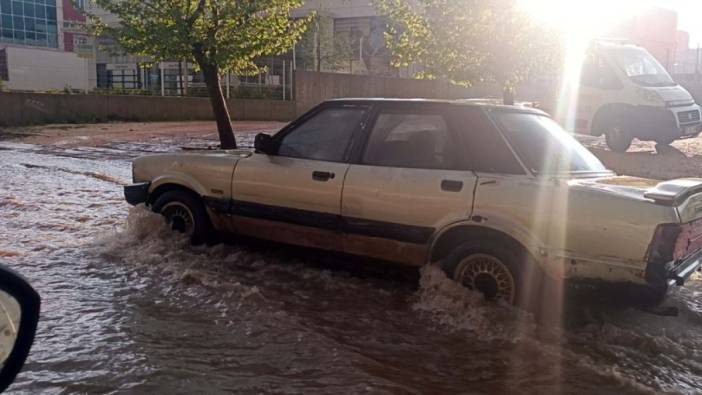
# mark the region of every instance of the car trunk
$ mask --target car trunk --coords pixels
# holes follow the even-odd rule
[[[664,206],[669,206],[676,211],[679,222],[675,224],[660,224],[668,228],[667,235],[661,240],[657,236],[653,243],[660,242],[668,245],[673,259],[682,259],[701,249],[702,249],[702,179],[680,179],[662,182],[652,180],[628,177],[612,177],[593,181],[597,186],[614,193],[625,195],[632,198],[643,199],[650,201],[654,204]]]

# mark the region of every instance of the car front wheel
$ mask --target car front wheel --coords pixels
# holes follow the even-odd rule
[[[487,241],[465,243],[457,247],[442,264],[442,268],[448,277],[468,288],[482,294],[487,301],[503,302],[514,305],[528,310],[532,310],[532,305],[540,299],[542,273],[532,258],[521,248],[508,246],[503,243]]]
[[[171,229],[184,234],[190,237],[193,244],[209,243],[214,241],[214,231],[211,224],[206,210],[200,198],[193,193],[181,190],[176,190],[167,192],[157,198],[152,207],[152,211],[163,215]]]

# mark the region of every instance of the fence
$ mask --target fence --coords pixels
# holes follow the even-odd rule
[[[195,66],[188,62],[162,62],[157,64],[143,63],[97,63],[97,88],[96,93],[107,94],[131,94],[157,96],[207,97],[208,93],[202,74],[195,70]],[[257,62],[261,69],[261,73],[249,76],[240,76],[229,73],[223,76],[220,81],[225,97],[229,99],[240,98],[252,98],[291,101],[293,94],[293,67],[292,62],[284,58],[262,58]]]
[[[337,98],[353,97],[416,98],[439,99],[464,99],[480,97],[500,97],[501,93],[497,87],[487,84],[480,85],[469,88],[455,85],[447,81],[439,80],[423,80],[379,77],[360,75],[310,72],[297,70],[295,74],[295,85],[294,96],[298,114],[303,113],[322,101]]]

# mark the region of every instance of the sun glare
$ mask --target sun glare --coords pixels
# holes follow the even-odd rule
[[[587,40],[599,36],[604,35],[611,29],[628,16],[636,14],[646,5],[646,1],[636,0],[591,0],[587,1],[575,0],[519,0],[521,7],[537,20],[570,36],[575,36],[581,40]]]
[[[591,0],[587,1],[575,0],[518,0],[521,7],[538,22],[561,33],[565,42],[565,61],[560,95],[554,116],[567,130],[574,130],[579,83],[584,58],[588,47],[593,39],[606,36],[619,24],[625,21],[627,17],[635,15],[641,11],[650,3],[646,0]]]

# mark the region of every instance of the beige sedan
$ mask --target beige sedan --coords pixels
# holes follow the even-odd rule
[[[272,136],[258,135],[253,149],[165,154],[138,158],[133,165],[134,184],[124,188],[128,203],[144,203],[165,216],[174,229],[189,233],[195,242],[206,242],[216,235],[241,234],[274,241],[370,257],[415,266],[439,263],[450,277],[489,298],[520,304],[538,295],[543,279],[604,282],[637,287],[659,300],[672,285],[681,285],[699,267],[702,242],[702,180],[689,179],[658,183],[653,181],[616,176],[545,114],[533,109],[462,102],[417,100],[350,99],[325,102]]]

